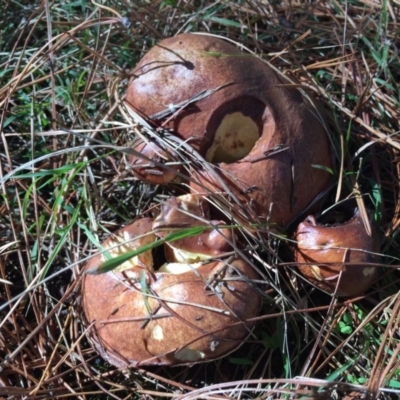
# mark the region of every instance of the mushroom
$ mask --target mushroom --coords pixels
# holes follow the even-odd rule
[[[253,222],[286,225],[310,206],[313,202],[327,187],[330,181],[329,170],[332,166],[330,144],[326,133],[316,114],[315,108],[289,82],[256,56],[243,52],[237,47],[213,36],[193,34],[183,34],[162,41],[150,50],[137,65],[127,89],[126,102],[129,107],[155,124],[170,129],[215,167],[212,171],[204,167],[204,163],[193,161],[194,165],[190,172],[193,192],[204,194],[220,192],[233,203],[232,212],[239,213],[243,220]]]
[[[195,262],[219,256],[232,250],[231,245],[234,239],[234,235],[233,230],[222,226],[226,223],[223,221],[213,220],[209,221],[210,217],[210,213],[209,206],[202,196],[190,194],[169,198],[161,207],[161,212],[155,220],[153,226],[158,237],[163,238],[173,230],[187,228],[193,226],[204,227],[204,231],[195,237],[186,237],[166,244],[165,252],[167,260],[172,262],[177,261],[182,263],[189,262]]]
[[[130,155],[128,158],[128,162],[132,169],[135,176],[142,181],[152,184],[164,184],[173,181],[176,177],[180,167],[174,163],[173,155],[170,150],[163,149],[153,142],[145,142],[140,140],[140,142],[133,145],[133,151],[141,153],[141,157],[134,155]]]
[[[119,367],[142,365],[171,365],[201,362],[219,358],[237,348],[250,333],[253,325],[252,319],[258,315],[260,304],[260,298],[252,282],[258,275],[251,266],[238,257],[222,258],[224,251],[217,252],[218,259],[206,257],[200,263],[191,261],[167,263],[161,268],[156,264],[151,251],[146,251],[139,257],[132,258],[117,269],[101,274],[91,274],[107,257],[119,255],[133,249],[137,249],[156,240],[153,230],[153,221],[147,218],[136,221],[122,229],[103,243],[105,253],[94,256],[85,267],[82,288],[83,308],[88,322],[93,323],[88,330],[100,355],[110,363]],[[192,240],[198,239],[193,235]]]
[[[302,274],[318,287],[330,293],[335,293],[340,296],[353,296],[360,295],[370,287],[377,275],[377,268],[375,264],[378,258],[379,244],[377,236],[374,231],[370,236],[366,230],[360,213],[357,209],[353,218],[343,224],[327,225],[318,225],[314,216],[308,216],[298,227],[295,234],[296,245],[294,254],[299,269]]]

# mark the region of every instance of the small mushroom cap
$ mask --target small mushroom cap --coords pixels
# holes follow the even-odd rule
[[[167,165],[175,160],[171,151],[167,151],[161,148],[153,142],[141,142],[133,146],[134,151],[141,153],[143,157],[132,155],[129,156],[128,161],[132,168],[135,176],[139,179],[151,184],[164,184],[173,181],[176,177],[180,169],[178,165]]]
[[[166,201],[161,204],[160,212],[154,222],[153,227],[161,233],[163,231],[167,232],[171,230],[171,228],[186,228],[198,225],[205,225],[210,216],[209,204],[201,195],[186,194],[178,197],[173,196],[168,198]]]
[[[160,213],[155,220],[153,227],[157,236],[163,238],[172,231],[192,227],[205,227],[204,232],[198,235],[186,237],[175,241],[169,244],[166,248],[167,259],[170,261],[184,260],[182,259],[197,261],[220,256],[232,250],[231,244],[234,239],[234,234],[232,229],[221,227],[217,227],[225,225],[224,221],[209,221],[209,206],[207,201],[203,197],[198,195],[189,194],[170,198],[162,204]],[[173,249],[172,253],[169,248]]]
[[[144,280],[141,276],[144,270],[138,268],[137,262],[133,262],[130,268],[97,275],[84,274],[82,288],[82,302],[87,321],[94,324],[90,329],[90,334],[100,355],[109,362],[119,367],[142,365],[171,365],[201,362],[219,358],[237,348],[251,331],[254,322],[248,320],[258,315],[260,304],[260,298],[251,282],[258,276],[250,265],[239,259],[233,259],[228,261],[214,261],[203,263],[190,264],[182,272],[167,268],[162,272],[155,271]],[[124,237],[126,229],[133,231],[142,225],[139,220],[118,232],[116,236]],[[85,271],[90,270],[102,261],[101,255],[96,255],[85,267]],[[106,249],[119,243],[114,238],[109,238],[103,245]]]
[[[200,185],[201,191],[220,192],[229,198],[232,191],[246,209],[245,219],[257,222],[261,221],[285,225],[307,208],[314,199],[328,187],[331,176],[323,167],[332,168],[331,150],[327,134],[316,116],[317,112],[301,95],[297,90],[260,59],[239,49],[226,41],[206,35],[183,34],[162,41],[148,52],[139,63],[129,84],[126,97],[127,104],[140,114],[155,119],[159,113],[168,110],[163,122],[181,138],[186,141],[210,162],[216,165],[215,174],[209,175],[202,165],[196,165],[191,171],[191,180]],[[233,211],[238,211],[238,203]],[[226,183],[229,192],[222,183]]]
[[[377,267],[369,264],[378,262],[378,258],[376,254],[379,250],[379,242],[376,234],[369,235],[365,228],[359,211],[357,210],[353,218],[344,224],[326,225],[318,225],[314,217],[310,216],[298,226],[295,236],[297,243],[295,250],[295,261],[299,263],[298,267],[301,273],[317,286],[326,291],[342,296],[358,296],[368,289],[375,279],[377,274]]]

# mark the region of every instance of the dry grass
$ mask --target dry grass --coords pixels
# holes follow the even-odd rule
[[[72,2],[20,2],[5,0],[0,22],[0,183],[0,398],[87,398],[195,399],[248,398],[349,399],[400,398],[399,243],[400,182],[399,153],[400,90],[399,35],[400,2],[396,1],[301,2],[261,1],[108,1],[106,6],[83,0]],[[256,340],[249,341],[227,358],[189,368],[158,368],[118,370],[100,359],[86,336],[79,300],[80,270],[99,240],[180,188],[153,188],[135,180],[125,166],[122,148],[133,139],[133,132],[141,130],[121,105],[130,69],[157,40],[188,30],[219,34],[247,47],[290,78],[298,80],[305,94],[313,96],[320,105],[335,147],[338,167],[334,185],[326,201],[326,209],[348,198],[372,211],[381,238],[382,262],[380,277],[365,296],[349,300],[335,299],[314,289],[285,264],[285,245],[272,236],[264,251],[256,240],[249,242],[256,264],[265,268],[264,279],[268,280],[263,311],[255,330]]]

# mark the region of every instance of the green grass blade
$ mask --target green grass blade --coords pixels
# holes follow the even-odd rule
[[[193,236],[200,234],[209,227],[203,226],[199,226],[197,227],[189,228],[170,233],[163,239],[157,240],[154,242],[143,246],[138,249],[134,250],[108,260],[95,267],[85,271],[85,273],[89,274],[96,275],[108,272],[113,270],[128,260],[145,252],[153,249],[167,242],[172,242],[186,237]]]

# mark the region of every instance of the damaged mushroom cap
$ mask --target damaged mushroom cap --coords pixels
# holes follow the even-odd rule
[[[128,158],[128,162],[133,170],[134,175],[139,179],[151,184],[164,184],[173,181],[176,177],[180,167],[174,163],[173,153],[170,150],[166,151],[153,142],[147,142],[141,141],[133,146],[133,150],[141,154],[141,156],[131,154]]]
[[[165,201],[161,206],[161,211],[154,222],[153,227],[157,236],[163,238],[171,231],[193,227],[204,227],[204,231],[198,235],[183,238],[166,244],[165,248],[167,261],[196,262],[219,256],[232,250],[231,245],[234,239],[234,234],[232,229],[223,227],[225,221],[219,221],[215,220],[209,221],[210,215],[209,204],[203,197],[199,195],[188,194],[177,197],[172,197]]]
[[[202,169],[202,165],[195,166],[191,172],[191,180],[199,184],[193,189],[199,192],[221,192],[228,197],[231,191],[238,200],[232,211],[238,211],[238,204],[244,204],[246,217],[254,221],[275,223],[285,225],[307,208],[317,196],[327,188],[331,175],[326,171],[332,167],[330,145],[326,132],[318,119],[316,111],[297,89],[260,59],[223,40],[206,35],[182,34],[175,37],[164,40],[151,49],[138,64],[127,89],[126,104],[140,114],[160,123],[164,123],[210,162],[217,165],[212,175]],[[158,122],[158,116],[163,116]]]
[[[299,263],[298,267],[301,273],[318,287],[326,291],[342,296],[358,296],[368,289],[375,279],[377,274],[377,267],[370,264],[378,263],[379,241],[374,231],[370,236],[364,226],[360,212],[356,210],[354,217],[344,224],[326,225],[319,225],[313,216],[309,216],[299,225],[295,234],[296,245],[295,252],[295,261]]]
[[[257,316],[260,305],[260,298],[251,282],[257,275],[253,268],[241,259],[211,260],[207,262],[190,264],[184,272],[180,273],[172,268],[165,268],[168,272],[159,272],[153,262],[151,253],[147,252],[146,258],[149,263],[147,270],[143,269],[142,260],[133,259],[124,263],[124,267],[98,275],[84,274],[82,289],[83,308],[88,322],[93,323],[89,331],[98,351],[102,357],[112,364],[121,367],[140,365],[171,365],[201,362],[219,358],[237,348],[251,331],[253,323],[248,320]],[[120,253],[126,252],[131,245],[134,250],[141,244],[143,239],[152,237],[153,233],[143,230],[151,228],[151,222],[147,219],[137,221],[121,230],[113,237],[105,241],[103,248],[112,249],[112,257],[119,253],[115,245],[120,245]],[[85,267],[84,271],[92,271],[106,258],[98,253]]]

